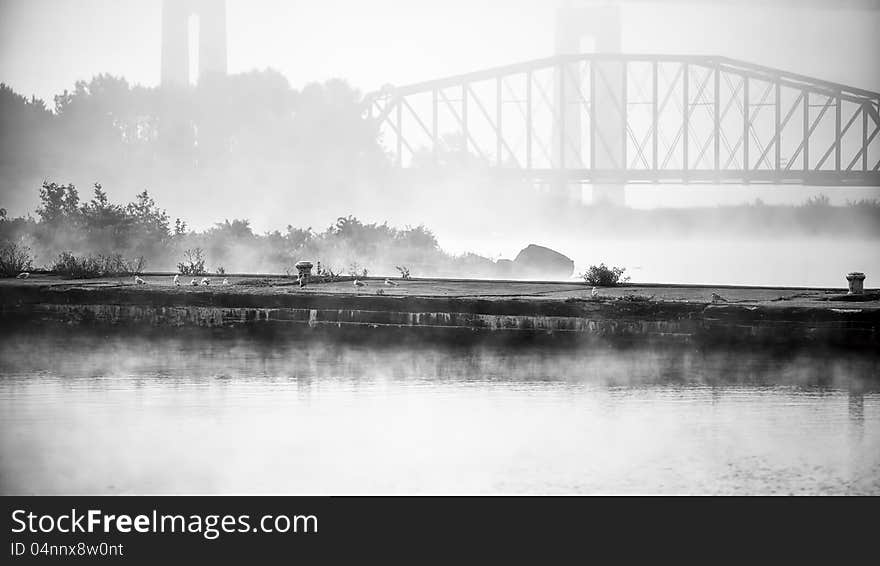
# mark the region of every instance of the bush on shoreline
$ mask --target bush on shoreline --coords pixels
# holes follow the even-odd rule
[[[99,255],[92,255],[77,257],[70,252],[62,252],[52,265],[50,270],[54,273],[72,279],[87,279],[105,277],[132,276],[142,273],[146,263],[143,256],[127,262],[121,254]]]
[[[629,281],[630,277],[622,277],[626,270],[623,268],[615,267],[609,268],[603,262],[598,266],[590,266],[588,270],[580,276],[584,279],[586,284],[593,286],[606,287],[612,287]]]
[[[192,248],[184,251],[185,261],[177,263],[178,272],[182,275],[189,275],[193,276],[206,274],[205,269],[204,251],[200,248]]]
[[[30,249],[22,244],[15,242],[3,242],[0,246],[0,277],[15,277],[23,272],[27,272],[31,270],[33,266],[33,261]]]

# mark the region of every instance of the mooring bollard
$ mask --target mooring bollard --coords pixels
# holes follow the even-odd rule
[[[300,279],[306,281],[310,278],[313,265],[310,261],[300,261],[295,264],[295,268],[297,269]]]
[[[849,286],[849,290],[848,294],[864,294],[864,286],[865,274],[858,272],[853,272],[848,274],[847,274],[846,278],[848,282]]]

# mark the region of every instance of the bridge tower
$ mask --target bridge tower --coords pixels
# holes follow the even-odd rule
[[[207,74],[216,73],[227,74],[227,52],[226,9],[225,0],[164,0],[163,7],[162,51],[161,82],[163,86],[183,86],[191,84]],[[197,17],[199,26],[198,61],[198,77],[190,77],[189,23],[192,16]]]
[[[591,113],[595,122],[595,147],[592,151],[594,162],[590,163],[584,155],[582,144],[582,104],[572,95],[573,88],[564,81],[565,73],[556,71],[554,100],[557,107],[554,113],[558,118],[554,125],[553,159],[560,169],[586,168],[588,162],[591,169],[608,173],[608,180],[597,176],[592,185],[594,201],[604,201],[620,205],[624,204],[624,184],[614,181],[614,171],[626,170],[626,115],[622,106],[626,104],[626,67],[618,58],[600,59],[591,61]],[[583,53],[582,41],[586,38],[592,39],[594,51],[599,54],[621,54],[622,32],[620,8],[616,3],[592,3],[582,0],[564,0],[557,12],[555,54],[560,55]],[[580,199],[580,189],[578,185],[575,197]],[[558,132],[562,123],[567,133]],[[568,188],[568,183],[561,181],[562,186]]]

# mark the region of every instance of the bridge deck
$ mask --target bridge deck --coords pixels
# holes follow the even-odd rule
[[[759,183],[834,186],[880,186],[880,93],[796,73],[717,56],[604,54],[570,54],[513,64],[400,87],[389,87],[367,96],[368,108],[398,166],[405,168],[462,163],[462,158],[503,171],[517,171],[523,176],[544,183],[548,178],[591,183]]]

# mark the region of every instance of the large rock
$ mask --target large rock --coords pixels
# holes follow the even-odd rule
[[[520,276],[525,276],[530,278],[551,279],[566,279],[572,276],[574,269],[574,262],[566,256],[549,248],[532,244],[519,252],[514,261],[516,274]]]

